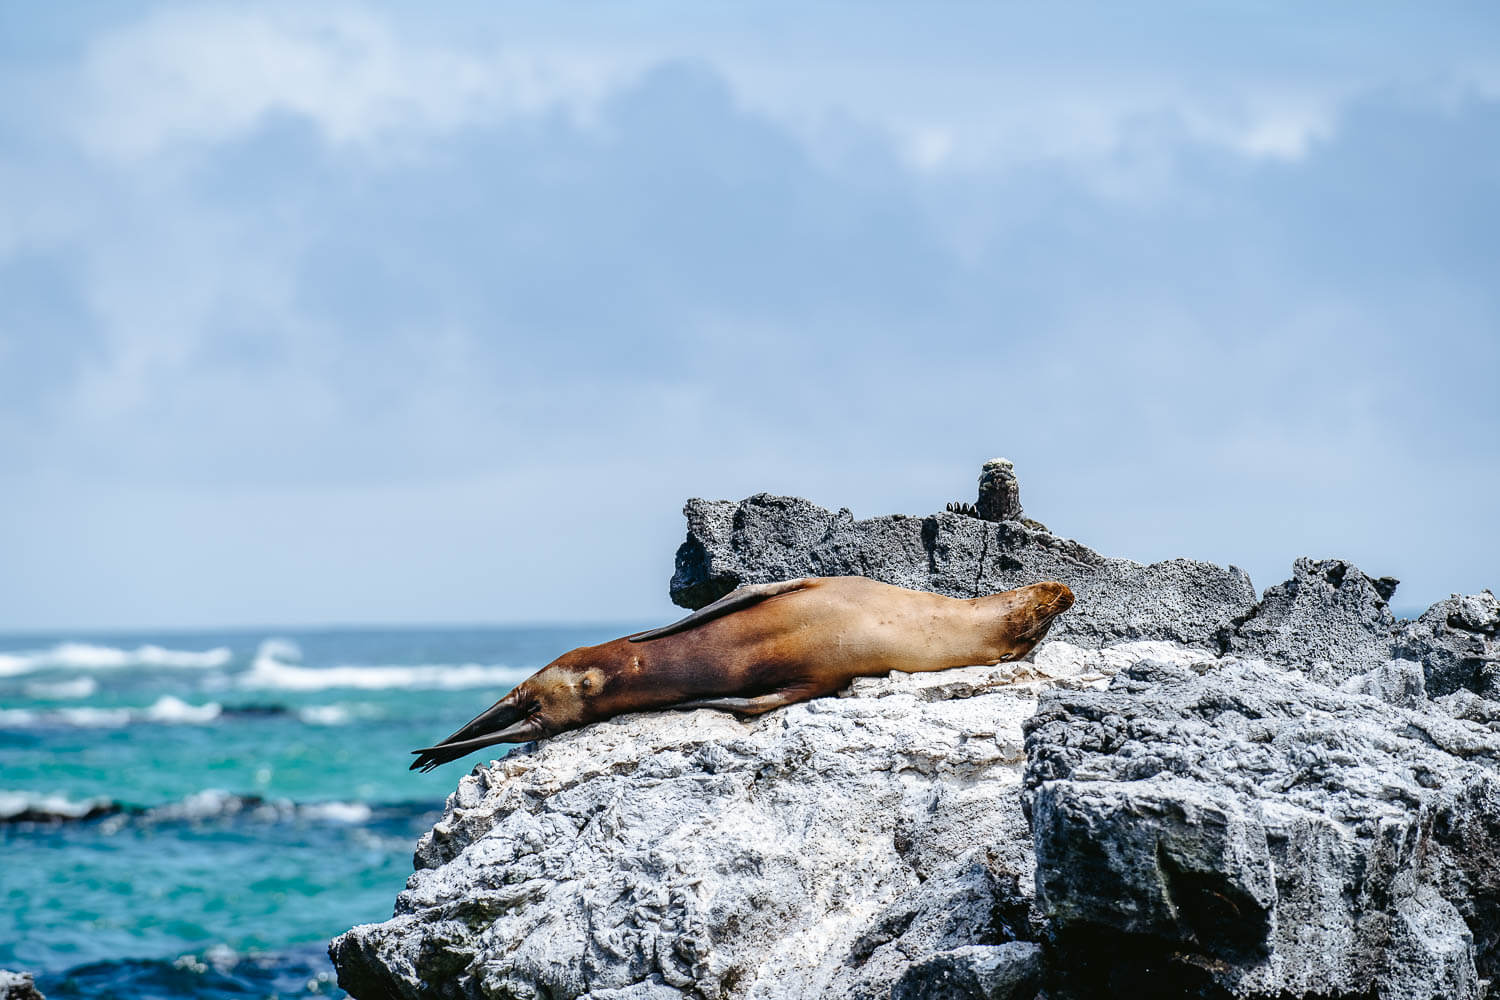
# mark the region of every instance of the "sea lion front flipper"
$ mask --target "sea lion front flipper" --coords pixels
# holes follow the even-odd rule
[[[644,642],[691,629],[712,620],[743,609],[769,598],[801,589],[809,584],[813,578],[801,578],[793,580],[773,583],[742,586],[716,601],[671,624],[629,636],[628,640],[632,642]]]
[[[766,694],[747,698],[737,697],[709,698],[676,704],[667,707],[674,710],[687,710],[705,708],[722,710],[748,715],[758,715],[768,711],[807,699],[811,692],[805,688],[787,688]]]

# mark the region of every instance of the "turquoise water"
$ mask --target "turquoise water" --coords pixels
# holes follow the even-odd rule
[[[462,772],[494,754],[482,752],[426,775],[408,772],[409,751],[445,736],[559,652],[629,632],[636,626],[227,632],[70,636],[0,636],[0,968],[33,970],[48,997],[339,996],[324,950],[327,939],[355,923],[385,919],[411,868],[411,852]]]

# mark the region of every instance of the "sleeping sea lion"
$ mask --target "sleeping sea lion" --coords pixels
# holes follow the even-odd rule
[[[1061,582],[1044,582],[969,600],[906,589],[854,576],[801,579],[742,587],[673,624],[562,654],[438,745],[418,750],[411,768],[425,771],[496,743],[533,741],[625,713],[659,709],[713,708],[751,715],[841,690],[854,678],[1015,660],[1027,655],[1046,634],[1053,620],[1073,604],[1073,593]]]

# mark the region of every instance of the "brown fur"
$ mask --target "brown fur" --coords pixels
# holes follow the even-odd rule
[[[428,769],[493,743],[530,741],[624,713],[667,708],[713,707],[751,714],[839,691],[855,677],[883,675],[893,670],[912,672],[1020,659],[1042,639],[1054,618],[1073,605],[1073,594],[1063,583],[1047,582],[968,600],[900,588],[861,577],[829,577],[779,585],[780,591],[724,613],[695,623],[705,612],[679,623],[683,630],[640,634],[566,652],[436,747],[421,750],[413,768]]]

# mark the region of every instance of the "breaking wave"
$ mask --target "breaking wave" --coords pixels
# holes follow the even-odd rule
[[[82,699],[90,697],[98,691],[98,683],[92,676],[80,676],[69,680],[53,682],[36,682],[25,685],[24,690],[27,696],[32,698],[49,700]]]
[[[298,803],[284,799],[268,799],[253,795],[240,795],[217,789],[208,789],[189,796],[183,800],[154,807],[136,814],[146,822],[199,821],[237,817],[263,822],[273,822],[299,818],[336,823],[360,823],[368,821],[374,813],[370,805],[356,802],[328,802]]]
[[[256,703],[241,705],[222,705],[216,702],[194,705],[170,695],[163,695],[148,707],[56,707],[0,710],[0,731],[48,728],[117,728],[138,724],[181,725],[206,725],[223,720],[248,720],[293,717],[308,725],[327,727],[348,725],[357,719],[367,720],[382,717],[380,706],[359,703],[311,705],[296,708],[274,703]]]
[[[449,690],[497,686],[511,686],[531,675],[532,669],[500,665],[464,664],[438,664],[378,666],[346,665],[326,667],[300,666],[301,652],[295,644],[283,639],[270,639],[262,643],[248,671],[238,677],[238,684],[248,688],[268,688],[292,691],[313,691],[341,688],[371,690],[404,688]]]
[[[273,996],[285,998],[316,998],[342,994],[335,987],[336,976],[321,945],[268,954],[241,954],[224,945],[217,945],[195,954],[185,954],[174,959],[121,959],[88,963],[68,969],[65,973],[39,976],[36,983],[47,996],[67,1000],[89,997],[172,997],[184,1000],[217,1000],[230,996]]]
[[[325,801],[300,803],[287,799],[269,799],[255,795],[240,795],[220,789],[206,789],[180,800],[150,807],[130,805],[102,797],[76,800],[60,795],[39,795],[22,792],[0,791],[0,824],[56,824],[106,820],[106,833],[129,823],[192,823],[230,819],[267,823],[298,820],[335,825],[356,825],[378,820],[415,818],[433,812],[429,803],[397,803],[377,806],[355,801]]]
[[[17,823],[53,823],[96,819],[122,812],[124,807],[106,798],[98,797],[75,801],[62,795],[46,795],[0,790],[0,824]]]
[[[301,721],[309,725],[330,726],[345,725],[352,721],[352,714],[347,706],[337,704],[308,706],[298,710],[298,716]]]
[[[143,645],[132,650],[75,642],[63,642],[44,650],[0,652],[0,677],[16,676],[43,670],[66,669],[95,671],[135,667],[199,669],[224,667],[233,659],[233,653],[228,647],[220,647],[204,651],[174,650],[155,645]]]
[[[70,707],[40,710],[32,709],[0,709],[0,729],[24,729],[44,727],[117,728],[136,723],[205,725],[216,720],[225,712],[220,704],[212,702],[201,705],[192,705],[170,695],[163,695],[146,708],[114,707]]]

